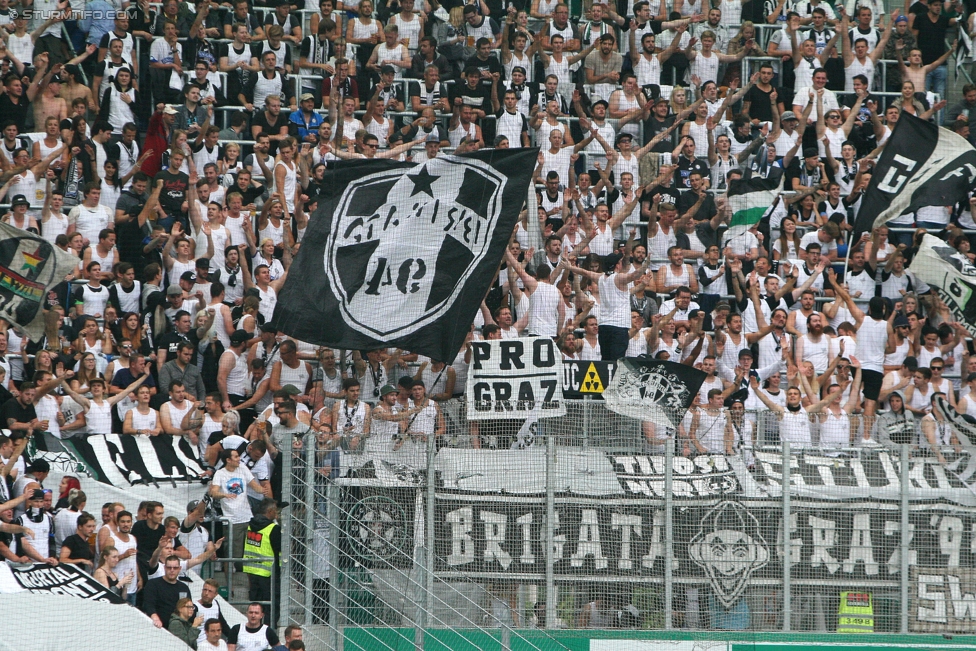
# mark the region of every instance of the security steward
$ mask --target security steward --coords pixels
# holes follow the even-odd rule
[[[276,629],[280,607],[280,572],[279,557],[281,549],[281,529],[277,522],[279,508],[284,508],[288,503],[278,504],[274,499],[266,498],[259,503],[256,513],[249,522],[244,543],[244,558],[253,560],[245,560],[243,571],[249,575],[249,600],[253,602],[272,602],[272,608],[264,608],[266,615],[265,622]],[[275,596],[272,600],[272,589]]]

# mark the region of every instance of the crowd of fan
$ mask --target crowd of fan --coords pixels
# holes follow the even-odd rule
[[[928,287],[906,269],[925,231],[940,235],[970,261],[976,200],[921,208],[854,242],[848,241],[874,164],[902,110],[927,120],[945,114],[947,126],[967,139],[976,86],[964,86],[961,101],[945,112],[947,41],[975,20],[963,4],[910,2],[900,9],[865,0],[834,6],[824,2],[688,2],[586,3],[578,19],[560,2],[382,3],[259,6],[167,1],[157,8],[144,1],[94,20],[56,4],[27,21],[13,8],[0,10],[4,81],[0,192],[12,206],[3,221],[35,233],[79,258],[75,282],[47,295],[48,331],[36,342],[9,328],[0,340],[0,416],[16,439],[46,431],[56,437],[111,433],[188,437],[212,473],[222,452],[258,444],[273,457],[279,427],[314,428],[326,449],[397,451],[437,436],[474,447],[508,445],[514,431],[465,424],[447,404],[464,393],[469,344],[452,360],[433,360],[402,350],[338,352],[287,339],[267,324],[315,209],[327,164],[338,159],[385,157],[422,162],[447,151],[539,145],[537,214],[524,213],[469,338],[554,337],[567,359],[593,360],[646,355],[697,365],[710,375],[678,436],[684,453],[728,452],[768,442],[843,448],[860,441],[909,442],[939,452],[961,440],[929,407],[943,393],[958,410],[975,416],[970,336]],[[729,182],[783,172],[783,190],[753,229],[729,235]],[[747,427],[736,406],[782,414],[775,424]],[[664,441],[648,424],[647,445]]]
[[[286,626],[281,641],[263,603],[251,603],[246,610],[246,622],[229,626],[217,598],[221,585],[214,579],[203,580],[199,598],[193,600],[186,572],[214,559],[225,538],[212,541],[206,499],[189,502],[184,517],[166,516],[162,503],[143,500],[133,514],[120,502],[103,503],[99,520],[86,510],[87,498],[76,475],[64,475],[56,491],[44,487],[51,467],[43,458],[24,466],[22,438],[16,444],[8,436],[0,436],[0,452],[4,465],[0,485],[0,557],[13,564],[43,563],[53,566],[66,563],[85,571],[121,600],[139,608],[160,628],[164,627],[197,651],[246,651],[272,648],[276,651],[299,651],[304,648],[300,626]],[[261,533],[277,519],[278,503],[272,498],[257,500],[245,494],[220,497],[226,508],[238,499],[257,514],[243,525]],[[270,578],[251,574],[250,599],[267,602],[270,596]],[[224,473],[234,474],[239,456],[226,463]],[[275,538],[273,562],[277,566],[281,539]],[[248,491],[268,485],[254,481]]]

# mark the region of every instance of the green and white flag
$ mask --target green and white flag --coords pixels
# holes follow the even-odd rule
[[[777,195],[781,191],[783,174],[780,170],[772,170],[768,178],[754,177],[731,181],[727,196],[732,215],[729,229],[725,236],[726,241],[742,235],[757,224],[773,203]]]

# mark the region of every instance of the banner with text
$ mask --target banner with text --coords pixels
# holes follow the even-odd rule
[[[563,402],[561,354],[552,339],[539,337],[471,342],[472,352],[467,381],[467,419],[472,420],[527,418],[531,414],[538,418],[565,416],[565,406]]]

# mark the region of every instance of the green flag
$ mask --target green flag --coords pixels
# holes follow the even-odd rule
[[[730,239],[741,235],[756,225],[773,203],[782,186],[782,172],[773,174],[768,178],[753,177],[745,179],[735,180],[730,183],[727,198],[732,214],[731,222],[725,238]]]

